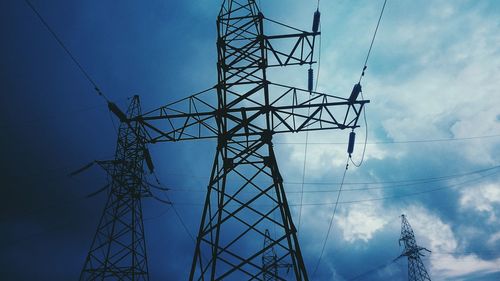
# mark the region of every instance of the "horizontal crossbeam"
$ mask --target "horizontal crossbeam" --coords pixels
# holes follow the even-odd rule
[[[129,121],[137,121],[146,129],[144,142],[151,143],[213,138],[218,138],[218,129],[217,120],[227,118],[236,124],[228,131],[228,135],[232,137],[261,135],[267,129],[264,125],[260,126],[256,120],[268,113],[271,117],[272,133],[282,133],[337,129],[350,129],[358,127],[358,119],[365,104],[370,102],[366,100],[353,100],[316,92],[309,92],[305,90],[277,84],[269,83],[269,90],[279,94],[270,101],[269,105],[260,104],[252,100],[252,106],[242,107],[240,102],[235,102],[233,107],[229,107],[222,110],[217,108],[213,88],[133,118]],[[240,101],[246,99],[245,95],[235,97]]]

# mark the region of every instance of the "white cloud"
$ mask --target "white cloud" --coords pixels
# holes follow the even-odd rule
[[[372,53],[367,74],[363,81],[364,92],[371,102],[368,107],[368,119],[370,126],[369,143],[387,139],[400,140],[412,140],[444,138],[465,138],[473,136],[492,135],[500,131],[499,110],[500,37],[496,36],[500,27],[497,15],[491,14],[492,8],[484,8],[494,2],[454,1],[426,1],[422,2],[398,1],[389,6]],[[346,96],[357,78],[365,53],[364,45],[368,45],[373,27],[372,17],[378,10],[373,1],[365,1],[356,12],[356,17],[345,17],[346,11],[355,8],[346,2],[326,3],[327,10],[338,14],[323,19],[323,30],[331,30],[323,35],[322,65],[319,86],[320,90],[337,95]],[[434,251],[427,259],[432,278],[436,280],[458,280],[470,274],[499,271],[499,260],[484,260],[475,254],[462,254],[471,236],[478,237],[492,230],[475,229],[465,221],[444,221],[436,214],[423,207],[411,205],[406,210],[417,237],[417,243]],[[396,159],[410,164],[415,154],[434,163],[428,167],[450,171],[470,170],[499,163],[500,138],[485,138],[472,141],[393,146],[368,145],[366,160],[390,161]],[[334,223],[334,235],[342,235],[344,243],[371,242],[378,232],[389,226],[390,218],[400,214],[399,210],[392,209],[380,204],[341,205]],[[324,179],[329,174],[340,175],[345,164],[346,144],[309,145],[307,158],[306,179]],[[481,213],[488,213],[490,221],[498,216],[499,186],[482,186],[482,191],[468,189],[456,190],[460,197],[457,208],[467,211],[475,219],[484,219]],[[331,215],[331,208],[304,208],[303,218],[315,218],[304,225],[308,239],[320,242]],[[295,145],[287,147],[285,158],[291,160],[284,163],[288,174],[301,174],[304,158],[304,145]],[[311,134],[309,142],[347,142],[347,132],[334,131]],[[367,174],[374,172],[362,168],[356,171],[356,176],[373,179],[387,180],[388,174]],[[493,246],[500,238],[497,232],[487,242]],[[295,142],[298,136],[284,136],[285,141]],[[362,139],[362,128],[358,132],[358,140]],[[356,153],[360,152],[362,146],[356,145]],[[469,229],[470,233],[461,233],[462,229]],[[304,81],[303,74],[295,81]],[[322,197],[323,202],[334,199]],[[345,25],[338,25],[341,20],[345,20]],[[417,163],[408,167],[419,168]]]
[[[489,221],[493,223],[497,221],[497,214],[498,210],[494,206],[500,204],[500,187],[498,184],[490,183],[491,184],[480,185],[461,190],[460,195],[460,205],[464,210],[470,209],[474,210],[478,212],[486,212],[489,216]]]
[[[498,53],[500,42],[498,36],[491,36],[500,28],[496,19],[485,17],[473,10],[461,17],[455,17],[445,20],[425,15],[425,25],[418,24],[422,19],[407,22],[393,28],[405,30],[394,32],[388,43],[400,48],[405,48],[408,56],[402,63],[412,66],[410,77],[404,77],[403,83],[387,87],[392,83],[385,78],[372,84],[375,93],[380,93],[374,99],[390,99],[386,102],[392,105],[390,111],[380,108],[383,125],[389,136],[395,139],[418,139],[448,137],[463,137],[487,135],[500,131],[500,124],[495,117],[498,113],[497,105],[500,104],[500,96],[495,94],[500,86],[500,81],[496,78],[500,68],[500,57]],[[469,161],[480,163],[493,163],[496,158],[492,152],[496,142],[473,142],[464,147],[456,147],[454,151],[457,155],[462,155]]]
[[[351,243],[360,240],[367,242],[372,239],[374,233],[382,229],[388,221],[381,211],[381,207],[376,205],[375,203],[369,203],[367,204],[363,204],[353,205],[345,209],[345,211],[338,215],[336,219],[336,224],[342,231],[344,240]]]
[[[487,243],[492,246],[496,246],[495,245],[499,240],[500,242],[500,231],[498,232],[497,232],[490,236],[490,238],[489,238]]]
[[[450,225],[445,223],[437,216],[422,207],[412,206],[406,211],[409,215],[408,219],[415,233],[416,239],[418,244],[431,250],[430,259],[430,274],[433,279],[440,280],[456,280],[471,274],[480,273],[488,273],[500,271],[500,259],[490,260],[484,260],[474,254],[460,254],[461,248],[456,239]]]
[[[472,5],[464,14],[462,2],[434,1],[423,9],[421,5],[406,17],[391,15],[389,10],[384,20],[372,54],[372,65],[363,82],[366,95],[373,101],[367,107],[370,126],[369,142],[378,142],[377,135],[385,134],[389,139],[404,140],[450,138],[491,135],[500,131],[500,123],[497,119],[500,95],[496,94],[500,88],[500,80],[496,79],[500,71],[500,36],[491,36],[498,33],[500,25],[496,17],[485,17],[481,5]],[[349,30],[341,31],[337,36],[347,40],[340,40],[328,34],[324,35],[322,65],[319,84],[322,90],[337,95],[346,96],[350,91],[357,72],[355,62],[363,59],[349,56],[362,47],[358,44],[361,35],[370,37],[372,29],[366,27],[375,7],[371,2],[357,12],[356,22],[349,19]],[[446,154],[476,164],[491,165],[499,161],[496,151],[500,145],[499,138],[489,138],[478,141],[468,141],[465,146],[454,143],[438,143],[426,148],[426,153],[434,156]],[[308,175],[321,176],[331,167],[340,168],[344,166],[345,145],[317,146],[310,145],[308,151]],[[387,146],[371,145],[367,149],[366,159],[389,160],[393,158],[400,159],[416,148],[409,146],[398,146],[396,150],[389,151]],[[304,161],[304,148],[300,145],[290,147],[289,159],[299,167]],[[328,140],[333,135],[343,135],[338,131],[329,133],[323,132],[309,142]],[[336,29],[334,20],[326,18],[323,29]],[[394,4],[398,9],[409,10],[416,4]],[[362,128],[358,132],[358,140],[362,139]],[[301,75],[297,81],[306,81]],[[356,154],[362,148],[358,144]],[[387,58],[387,62],[381,60]]]
[[[468,275],[481,273],[484,274],[496,272],[500,271],[500,258],[493,260],[483,260],[475,255],[465,255],[461,256],[445,255],[439,255],[439,256],[431,258],[432,262],[433,278],[440,280],[457,280],[457,278],[463,278]]]

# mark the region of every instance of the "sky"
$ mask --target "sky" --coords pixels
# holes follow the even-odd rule
[[[313,274],[327,231],[339,185],[345,167],[348,131],[309,132],[307,150],[305,133],[281,135],[273,140],[296,226],[300,212],[299,238],[310,280],[406,280],[407,264],[405,258],[391,262],[403,252],[398,243],[401,226],[400,214],[405,214],[413,228],[418,244],[432,251],[423,260],[433,280],[483,281],[500,279],[500,109],[500,79],[500,2],[493,0],[473,1],[457,0],[388,1],[362,83],[364,96],[372,101],[366,108],[367,124],[358,129],[353,161],[361,161],[366,130],[368,135],[363,164],[358,168],[350,164],[326,249],[317,272]],[[78,278],[106,199],[105,193],[85,198],[106,184],[104,171],[93,168],[75,177],[67,177],[69,173],[96,159],[111,159],[115,150],[117,118],[110,114],[104,102],[24,1],[0,1],[0,62],[2,93],[0,97],[1,158],[0,181],[0,271],[4,280],[74,280]],[[131,95],[140,94],[143,110],[153,109],[216,84],[216,18],[221,1],[122,1],[118,4],[105,1],[31,1],[109,99],[125,109]],[[156,144],[150,147],[160,182],[171,189],[168,194],[186,227],[187,232],[171,207],[150,199],[143,199],[150,280],[187,280],[194,247],[191,235],[196,235],[215,148],[213,140],[184,142]],[[359,77],[383,2],[379,0],[321,1],[322,25],[318,91],[347,97]],[[317,1],[282,0],[272,1],[261,0],[261,9],[266,16],[305,30],[310,29]],[[275,73],[269,80],[307,88],[306,69],[296,69],[293,74]],[[303,207],[299,207],[301,182],[304,182]]]

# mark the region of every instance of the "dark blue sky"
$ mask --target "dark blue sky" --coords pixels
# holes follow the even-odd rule
[[[364,81],[364,92],[372,102],[368,108],[369,136],[365,164],[360,168],[351,167],[347,174],[346,182],[367,184],[347,185],[343,194],[325,256],[314,280],[346,280],[390,261],[399,255],[400,214],[405,212],[415,230],[418,242],[434,252],[424,260],[434,280],[495,280],[500,278],[500,180],[497,169],[475,172],[500,165],[500,102],[498,74],[500,67],[500,7],[497,1],[430,1],[389,1]],[[1,131],[0,244],[0,271],[3,280],[77,280],[104,204],[104,193],[85,200],[86,195],[106,185],[106,176],[96,167],[75,178],[69,178],[67,174],[95,159],[111,159],[115,148],[117,119],[109,113],[105,104],[24,1],[1,1],[0,8]],[[214,85],[216,81],[215,21],[220,1],[122,1],[118,4],[105,1],[33,1],[36,7],[108,97],[124,108],[132,95],[140,94],[144,110],[152,109]],[[319,90],[346,97],[359,74],[383,1],[343,1],[322,2],[322,50]],[[347,135],[346,131],[309,134],[304,202],[300,238],[306,264],[311,276],[331,217],[332,205],[313,205],[334,202],[336,188],[343,170],[346,145]],[[215,147],[212,141],[160,144],[151,148],[160,181],[172,189],[169,194],[192,234],[198,227],[204,193],[200,192],[207,183]],[[151,280],[186,280],[194,246],[171,209],[155,201],[145,200],[144,205]],[[305,134],[276,138],[278,158],[292,205],[298,205],[303,171]],[[309,30],[316,1],[262,1],[262,9],[267,16]],[[358,280],[402,280],[406,274],[406,262],[401,260]],[[305,87],[305,69],[291,75],[277,73],[269,80]],[[362,143],[356,146],[355,158],[359,160]],[[296,220],[300,208],[293,206],[293,215]],[[362,141],[364,132],[362,127],[357,138]]]

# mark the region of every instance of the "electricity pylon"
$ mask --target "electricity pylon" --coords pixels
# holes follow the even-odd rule
[[[408,258],[408,281],[431,281],[430,277],[420,257],[425,255],[420,252],[426,250],[424,251],[430,252],[428,249],[418,246],[415,239],[414,233],[405,215],[402,215],[402,223],[401,236],[399,240],[400,246],[402,241],[405,247],[403,252],[398,258],[405,256]]]
[[[217,139],[217,148],[202,215],[189,280],[264,280],[264,270],[260,259],[265,250],[259,244],[265,237],[265,229],[276,229],[276,237],[268,247],[274,247],[277,259],[291,265],[292,273],[288,280],[309,280],[307,274],[281,176],[276,159],[272,140],[275,134],[335,129],[353,129],[357,127],[360,114],[367,100],[357,100],[362,86],[356,86],[348,99],[312,91],[312,71],[309,71],[309,89],[305,90],[290,86],[271,82],[268,78],[268,68],[306,65],[310,67],[315,62],[313,58],[315,38],[319,33],[319,12],[315,14],[312,32],[300,30],[266,18],[259,9],[254,0],[224,0],[217,19],[218,83],[214,87],[131,119],[141,123],[146,130],[145,142],[150,143],[212,138]],[[275,35],[265,33],[265,24],[273,28]],[[124,114],[116,108],[116,114],[124,119]]]
[[[290,264],[286,264],[280,261],[277,256],[276,252],[273,246],[274,242],[272,238],[268,229],[265,229],[265,238],[263,248],[264,246],[264,252],[262,255],[263,280],[268,281],[273,281],[282,280],[286,281],[286,279],[279,276],[278,269],[281,268],[287,268],[287,274],[292,265]]]
[[[117,145],[114,160],[106,161],[96,161],[108,174],[110,178],[110,183],[107,187],[108,193],[108,198],[90,249],[85,261],[79,280],[122,280],[145,281],[149,280],[141,198],[151,195],[148,185],[145,180],[144,162],[152,172],[152,164],[149,153],[140,136],[144,134],[142,127],[138,122],[131,121],[126,123],[121,123],[119,128]],[[127,110],[127,117],[133,117],[141,114],[139,96],[134,96]]]

